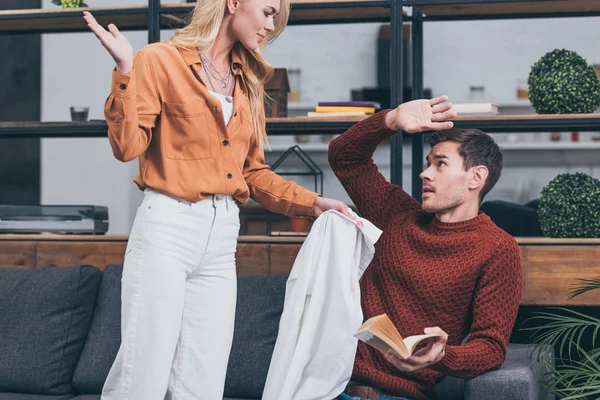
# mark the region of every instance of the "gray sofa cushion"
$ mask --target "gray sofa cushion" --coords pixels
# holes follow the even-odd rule
[[[91,266],[78,266],[76,267],[56,267],[25,270],[0,268],[0,340],[0,392],[62,395],[72,393],[71,379],[88,331],[94,306],[98,284],[101,277],[101,270]]]
[[[464,400],[464,380],[462,379],[451,377],[445,377],[437,384],[435,388],[436,392],[436,398],[439,400]]]
[[[80,395],[75,397],[71,398],[71,400],[100,400],[100,395]],[[1,393],[0,396],[0,400],[55,400],[53,399],[45,399],[39,398],[41,399],[34,398],[36,399],[22,398],[24,399],[18,398],[12,399],[3,399]],[[258,400],[256,399],[251,399],[229,398],[225,398],[222,400]],[[58,400],[63,400],[62,398],[60,399],[55,399]]]
[[[552,349],[548,348],[538,359],[538,354],[532,354],[534,346],[525,344],[509,344],[506,359],[503,365],[500,369],[483,374],[475,378],[465,381],[465,400],[502,400],[525,399],[542,399],[542,391],[539,383],[543,378],[546,371],[545,363],[550,363],[553,358]]]
[[[101,397],[99,394],[97,394],[92,395],[79,395],[72,398],[71,400],[100,400],[100,396]],[[1,398],[0,400],[2,400]]]
[[[73,395],[62,395],[58,396],[48,395],[23,394],[19,393],[0,393],[0,400],[67,400],[73,398]]]
[[[233,344],[230,356],[225,387],[225,397],[245,399],[257,399],[261,398],[278,332],[280,316],[283,310],[286,283],[288,274],[267,276],[238,276],[238,290],[236,316]]]
[[[120,345],[121,289],[122,265],[110,265],[105,267],[99,287],[96,299],[96,305],[88,335],[73,376],[73,386],[79,393],[100,393],[109,371],[114,361]]]

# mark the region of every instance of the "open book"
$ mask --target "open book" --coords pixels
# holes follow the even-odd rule
[[[371,318],[364,322],[354,336],[367,344],[385,354],[391,349],[400,359],[406,359],[412,355],[417,345],[423,341],[433,337],[438,337],[438,334],[427,334],[411,336],[403,338],[386,314],[382,314]]]

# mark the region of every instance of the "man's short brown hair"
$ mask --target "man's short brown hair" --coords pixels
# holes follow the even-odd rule
[[[480,203],[484,198],[495,185],[500,177],[503,164],[503,157],[499,147],[489,135],[478,129],[464,129],[452,128],[452,129],[436,132],[430,137],[429,142],[431,147],[446,141],[453,141],[459,143],[459,154],[463,159],[463,167],[465,171],[473,167],[481,165],[487,167],[489,174],[483,187],[480,193]]]

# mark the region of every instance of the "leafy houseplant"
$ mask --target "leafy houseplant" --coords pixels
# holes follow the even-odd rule
[[[542,382],[542,386],[545,396],[552,394],[563,400],[584,399],[588,400],[600,398],[600,348],[596,347],[596,343],[600,329],[600,319],[566,308],[556,307],[554,312],[540,312],[529,320],[545,321],[544,325],[522,329],[534,331],[533,338],[538,351],[549,346],[557,350],[559,365],[547,365],[548,373]],[[569,293],[569,299],[595,289],[600,289],[600,279],[583,279],[578,286]],[[583,350],[582,339],[584,334],[591,334],[591,344],[593,348],[590,352]],[[568,358],[563,358],[566,354]]]
[[[529,90],[529,100],[538,114],[565,114],[592,113],[597,110],[600,105],[600,82],[593,66],[575,52],[563,49],[556,49],[543,56],[532,66],[528,80]]]
[[[559,175],[542,189],[538,210],[540,228],[545,236],[560,238],[595,238],[600,237],[600,181],[587,174],[581,173],[567,174]]]
[[[64,8],[71,8],[88,7],[86,3],[82,0],[52,0],[52,3],[56,5],[62,6]]]

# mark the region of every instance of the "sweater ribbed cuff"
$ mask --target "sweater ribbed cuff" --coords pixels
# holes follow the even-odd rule
[[[460,368],[458,356],[456,349],[459,346],[446,346],[445,350],[445,354],[441,361],[429,367],[445,375],[449,375],[450,372],[455,371]]]
[[[379,112],[370,117],[368,120],[377,126],[377,136],[381,138],[382,141],[392,136],[397,132],[389,128],[386,123],[386,117],[389,112],[393,110],[387,109]]]

